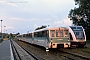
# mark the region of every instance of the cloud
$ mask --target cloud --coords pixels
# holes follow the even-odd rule
[[[12,6],[19,7],[18,5],[14,4],[16,2],[12,2],[4,1],[0,1],[0,3],[7,4]]]
[[[14,27],[10,26],[6,26],[7,29],[14,29]]]
[[[59,27],[62,26],[67,26],[65,27],[70,26],[72,25],[72,21],[68,18],[64,18],[66,19],[56,21],[54,22],[55,26]]]
[[[34,27],[37,28],[39,26],[36,24],[34,24]]]
[[[31,11],[27,8],[25,8],[23,9],[30,12]]]
[[[49,25],[50,27],[59,26],[64,26],[71,25],[71,23],[69,19],[68,18],[64,18],[66,17],[68,12],[69,12],[70,8],[74,7],[73,6],[72,4],[74,3],[72,1],[74,0],[67,0],[69,1],[63,0],[22,0],[24,1],[20,0],[0,0],[0,17],[3,21],[3,26],[5,25],[9,29],[8,32],[14,31],[15,33],[15,31],[18,32],[16,31],[25,32],[31,30],[33,31],[34,30],[38,27],[42,26],[43,25]],[[22,3],[25,1],[27,3]]]
[[[52,19],[47,18],[49,19],[45,19],[42,21],[50,21]]]
[[[28,5],[27,3],[28,7],[31,7],[27,9],[30,9],[31,12],[41,14],[54,14],[62,12],[60,11],[66,11],[64,10],[69,9],[67,8],[73,5],[68,6],[69,4],[73,4],[72,1],[74,0],[70,1],[72,0],[69,1],[63,0],[64,1],[60,0],[28,0]],[[24,5],[24,7],[25,7],[25,6]],[[27,7],[27,6],[26,5],[26,7]],[[32,8],[32,6],[33,6],[33,7]],[[66,6],[67,6],[67,7],[66,8]],[[67,10],[67,11],[68,11],[69,10]],[[64,13],[65,12],[63,12],[63,13]]]
[[[46,19],[47,21],[52,19]]]
[[[56,18],[58,16],[53,15],[51,16]]]
[[[24,20],[26,19],[23,18],[9,18],[12,20],[21,20],[19,21]]]
[[[28,19],[31,20],[39,20],[36,18],[30,18],[32,19]]]

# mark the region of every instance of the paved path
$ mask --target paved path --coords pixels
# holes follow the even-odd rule
[[[14,60],[12,52],[11,45],[9,40],[5,41],[3,41],[0,45],[0,60]]]

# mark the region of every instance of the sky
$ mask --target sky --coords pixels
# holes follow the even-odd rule
[[[70,26],[72,25],[72,21],[70,21],[70,19],[68,17],[69,11],[75,7],[75,3],[74,0],[0,0],[0,21],[1,19],[3,20],[2,23],[2,32],[7,33],[18,33],[18,32],[22,34],[23,33],[28,33],[26,32],[30,31],[28,32],[33,31],[38,27],[42,27],[40,26],[44,25],[48,26],[49,24],[49,27],[65,27]],[[0,31],[1,29],[1,28],[0,26]],[[1,26],[1,22],[0,25]]]

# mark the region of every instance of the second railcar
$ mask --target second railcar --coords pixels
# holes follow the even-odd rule
[[[82,26],[69,26],[69,30],[70,36],[71,47],[84,47],[86,44],[86,35],[84,30]]]

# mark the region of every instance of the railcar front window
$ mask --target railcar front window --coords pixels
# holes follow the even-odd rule
[[[51,30],[51,37],[55,37],[55,30]]]
[[[65,36],[63,34],[63,30],[60,30],[60,37],[61,37]]]
[[[74,32],[77,39],[84,39],[84,33],[82,32]]]
[[[69,33],[69,31],[68,30],[64,30],[65,34],[65,37],[67,37]]]
[[[77,29],[82,29],[82,27],[77,27]]]
[[[74,31],[83,31],[82,27],[69,27]]]
[[[59,30],[56,30],[56,37],[59,37]]]
[[[76,37],[76,39],[84,39],[85,37],[84,36],[84,32],[82,27],[70,27],[73,31]]]
[[[73,30],[77,28],[75,27],[69,27]]]

